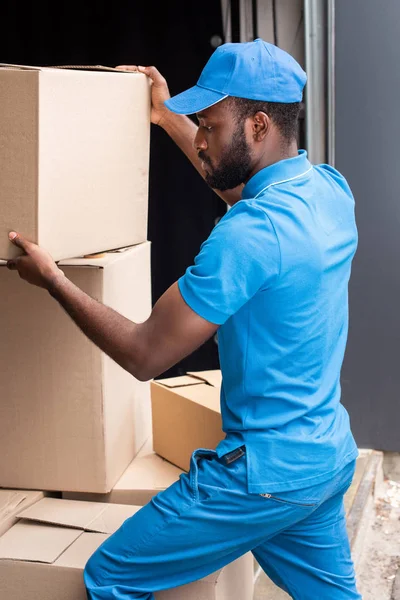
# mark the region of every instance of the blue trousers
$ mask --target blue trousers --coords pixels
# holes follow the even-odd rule
[[[89,560],[83,575],[89,600],[154,600],[153,592],[176,587],[201,578],[221,568],[248,551],[252,551],[259,564],[272,580],[296,600],[362,600],[356,588],[355,577],[346,529],[343,496],[350,485],[354,473],[355,461],[347,465],[327,483],[319,484],[304,489],[271,495],[265,489],[265,495],[247,493],[247,473],[244,449],[221,458],[213,451],[200,449],[193,452],[190,471],[125,522],[119,530],[104,542]]]

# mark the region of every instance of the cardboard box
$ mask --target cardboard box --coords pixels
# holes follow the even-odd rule
[[[18,521],[17,514],[26,509],[30,506],[44,497],[44,493],[40,491],[12,490],[8,489],[0,489],[0,536],[2,535]]]
[[[8,66],[0,66],[0,258],[8,259],[17,255],[19,250],[8,241],[8,231],[15,230],[46,248],[56,260],[79,256],[140,243],[147,239],[148,178],[150,121],[150,81],[144,74],[103,71],[91,71],[49,68]]]
[[[198,448],[207,448],[214,449],[225,436],[222,430],[222,424],[220,410],[220,391],[222,378],[220,371],[202,371],[204,372],[189,373],[185,376],[153,381],[151,385],[153,424],[153,440],[155,452],[172,463],[184,470],[188,471],[190,466],[190,458],[193,451]]]
[[[133,460],[109,494],[87,494],[76,492],[65,492],[61,495],[66,499],[96,502],[103,502],[121,504],[138,505],[142,506],[148,503],[152,497],[161,491],[167,488],[175,482],[183,471],[154,453],[152,446],[152,439],[149,438],[138,454]]]
[[[86,562],[103,541],[121,525],[129,517],[137,511],[139,507],[50,499],[44,499],[20,514],[21,520],[0,538],[0,599],[7,600],[86,600],[82,574]],[[253,593],[253,563],[251,555],[246,555],[225,568],[201,580],[175,589],[155,594],[156,600],[251,600]]]
[[[14,488],[103,493],[110,491],[150,435],[151,423],[150,384],[137,381],[89,341],[48,293],[21,280],[16,273],[1,267],[0,272],[0,447],[0,486]],[[62,266],[65,273],[78,287],[135,322],[143,322],[151,313],[150,246],[148,242],[122,252],[106,253],[103,257],[68,261],[69,266]]]

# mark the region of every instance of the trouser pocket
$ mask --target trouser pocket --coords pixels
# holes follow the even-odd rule
[[[199,473],[199,459],[215,460],[222,465],[223,473],[221,471],[221,477],[222,481],[232,476],[227,473],[235,468],[232,464],[245,455],[245,446],[241,446],[220,457],[215,450],[201,448],[194,451],[191,458],[190,467],[190,484],[192,492],[192,497],[193,501],[199,501],[199,483],[198,479]]]
[[[281,498],[268,493],[261,493],[260,496],[269,499],[285,504],[295,506],[308,508],[313,507],[318,505],[318,503],[316,502],[305,503],[298,501]]]
[[[189,474],[190,478],[190,484],[192,492],[192,498],[196,503],[199,499],[198,478],[198,460],[201,458],[206,458],[210,459],[214,458],[218,456],[215,450],[201,448],[196,450],[192,454],[190,464],[190,470]]]

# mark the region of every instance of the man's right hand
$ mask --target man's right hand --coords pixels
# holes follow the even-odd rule
[[[153,66],[147,67],[132,65],[121,65],[115,68],[121,70],[139,72],[143,73],[151,79],[152,83],[152,87],[151,96],[152,100],[151,121],[154,124],[162,126],[165,118],[169,112],[165,106],[164,101],[170,98],[170,95],[167,83],[165,79],[157,69]]]

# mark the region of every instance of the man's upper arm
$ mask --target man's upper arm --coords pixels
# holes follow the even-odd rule
[[[223,324],[254,296],[260,289],[264,290],[275,283],[280,271],[280,252],[275,230],[267,214],[256,206],[241,201],[225,215],[202,246],[194,264],[186,272],[162,297],[157,303],[149,320],[140,327],[145,339],[145,354],[142,361],[146,375],[148,364],[150,377],[162,372],[192,352],[212,336],[219,326]]]
[[[154,307],[151,315],[146,322],[138,326],[141,339],[145,345],[146,364],[144,368],[145,372],[144,379],[150,379],[160,374],[190,354],[209,339],[218,329],[218,325],[205,320],[190,308],[181,295],[178,284],[174,283],[163,295],[158,301]]]

